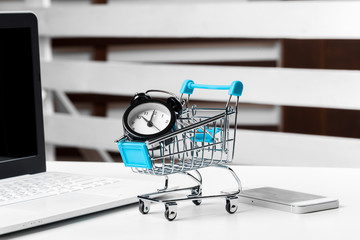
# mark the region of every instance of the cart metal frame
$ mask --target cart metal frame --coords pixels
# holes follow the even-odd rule
[[[195,84],[192,80],[187,80],[182,84],[180,102],[183,102],[184,106],[181,116],[177,119],[174,131],[158,138],[149,140],[145,142],[149,157],[148,161],[151,161],[151,168],[136,167],[132,167],[133,172],[141,174],[145,174],[165,177],[165,184],[163,188],[151,193],[139,195],[139,211],[144,214],[149,213],[151,201],[152,202],[165,204],[165,217],[170,221],[174,220],[177,215],[177,202],[190,200],[196,205],[200,205],[203,199],[212,198],[225,198],[226,201],[225,208],[228,213],[232,214],[236,212],[238,208],[238,199],[237,195],[242,191],[241,181],[234,171],[226,165],[233,161],[236,137],[237,121],[239,102],[243,87],[241,81],[235,81],[230,85],[227,86]],[[233,191],[203,196],[202,186],[203,180],[199,169],[210,166],[225,169],[231,174],[236,182],[237,188]],[[229,98],[224,108],[199,108],[194,105],[189,108],[190,97],[195,88],[219,90],[228,90]],[[169,175],[176,173],[185,175],[193,180],[196,184],[191,186],[173,189],[169,189]],[[159,197],[178,192],[190,192],[185,197],[167,198],[159,198]],[[116,142],[131,141],[126,135]],[[235,103],[231,101],[233,96],[236,96]],[[185,99],[183,95],[187,95]]]

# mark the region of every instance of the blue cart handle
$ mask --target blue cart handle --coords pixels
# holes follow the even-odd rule
[[[194,81],[188,79],[183,82],[180,92],[182,94],[192,94],[195,88],[203,89],[222,90],[229,90],[227,94],[234,96],[241,96],[243,90],[243,86],[242,82],[238,81],[234,81],[229,85],[213,85],[199,84],[195,84]]]

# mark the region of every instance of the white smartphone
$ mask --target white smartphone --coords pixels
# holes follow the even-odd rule
[[[259,188],[247,189],[242,191],[239,195],[239,202],[243,203],[285,211],[300,214],[331,209],[339,208],[339,202],[337,199],[321,196],[299,192],[269,187],[261,187]]]

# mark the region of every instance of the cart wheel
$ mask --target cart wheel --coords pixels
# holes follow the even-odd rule
[[[173,221],[177,216],[177,204],[174,202],[170,202],[172,203],[166,203],[165,206],[165,210],[164,214],[166,219],[170,221]]]
[[[192,201],[196,206],[197,204],[197,206],[201,204],[202,201],[200,200],[194,200]]]
[[[238,199],[238,197],[227,197],[226,200],[226,211],[231,214],[235,213],[237,211],[238,207],[237,203]]]
[[[202,196],[202,194],[201,190],[199,189],[193,189],[190,196]],[[199,205],[202,203],[202,200],[192,200],[193,203],[198,206]],[[200,193],[197,192],[199,192],[200,190]]]
[[[147,214],[149,212],[150,208],[150,204],[149,202],[145,202],[141,200],[139,200],[139,211],[143,214]]]

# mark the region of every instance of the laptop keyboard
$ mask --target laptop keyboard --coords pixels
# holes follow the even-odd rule
[[[64,173],[47,172],[19,179],[7,181],[0,183],[0,206],[2,206],[16,203],[35,199],[63,194],[101,186],[121,181],[118,179],[99,177],[86,176]]]

